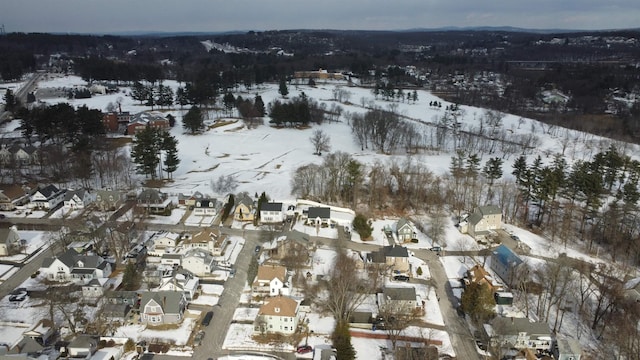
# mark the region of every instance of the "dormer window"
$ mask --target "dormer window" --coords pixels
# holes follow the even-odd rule
[[[201,203],[198,201],[197,203],[196,201],[196,206],[199,207],[201,207]]]
[[[277,307],[275,308],[274,309],[275,314],[276,313],[280,313],[280,309],[281,308]]]

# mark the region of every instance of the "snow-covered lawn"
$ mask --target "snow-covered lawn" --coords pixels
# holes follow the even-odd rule
[[[149,341],[156,340],[161,340],[167,343],[172,343],[176,345],[185,345],[190,337],[192,331],[197,324],[197,316],[200,312],[194,312],[188,309],[185,313],[185,319],[175,329],[167,330],[160,330],[149,328],[144,325],[129,325],[123,326],[117,329],[114,336],[131,338],[135,341],[145,340]]]

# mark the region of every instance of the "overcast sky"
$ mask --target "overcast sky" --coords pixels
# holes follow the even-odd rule
[[[204,32],[243,30],[323,29],[391,30],[453,26],[463,27],[474,26],[511,26],[535,29],[577,29],[592,30],[634,28],[640,27],[640,1],[634,0],[390,0],[215,0],[0,0],[0,24],[4,24],[6,32],[61,32],[84,33],[114,33],[134,31],[157,31],[172,32],[193,31]]]

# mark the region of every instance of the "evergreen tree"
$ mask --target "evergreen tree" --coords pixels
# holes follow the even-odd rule
[[[227,111],[228,114],[230,114],[236,102],[236,100],[234,96],[231,92],[227,92],[223,98],[223,102],[224,106]]]
[[[140,103],[147,100],[147,93],[146,88],[141,82],[137,81],[133,84],[131,96],[134,100],[141,102]]]
[[[338,322],[331,337],[332,339],[332,343],[337,352],[336,360],[352,360],[356,358],[356,353],[351,342],[351,336],[349,330],[349,324],[345,322]]]
[[[188,131],[192,134],[194,134],[204,129],[204,122],[202,113],[199,107],[194,105],[190,109],[183,117],[183,128]]]
[[[495,181],[502,177],[503,172],[502,171],[502,164],[503,162],[501,158],[495,157],[496,158],[491,158],[487,161],[483,170],[485,176],[488,180],[488,195],[487,197],[490,202],[493,197],[492,188]]]
[[[136,169],[137,173],[147,176],[151,176],[154,180],[156,175],[156,170],[160,161],[158,154],[161,146],[159,138],[158,130],[150,127],[148,127],[137,133],[133,141],[133,144],[131,152],[131,157],[136,165]]]
[[[178,142],[176,138],[167,132],[163,132],[162,149],[166,151],[163,170],[168,173],[168,178],[172,178],[172,173],[176,171],[180,162],[178,154],[177,146]]]
[[[418,95],[416,90],[414,90],[412,94],[412,100],[414,103],[418,101]]]
[[[254,101],[254,106],[256,110],[260,117],[264,117],[265,115],[265,105],[260,95],[256,94]]]
[[[16,98],[11,89],[7,89],[4,95],[5,109],[7,111],[13,111],[17,108],[18,104],[18,102]]]
[[[461,306],[463,311],[470,316],[473,322],[478,325],[492,318],[495,314],[494,310],[495,306],[495,301],[491,290],[488,284],[477,282],[471,282],[465,289],[461,297]]]
[[[136,268],[136,265],[132,262],[128,262],[125,269],[122,280],[122,286],[123,290],[129,291],[136,290],[138,287],[139,273]]]
[[[289,94],[289,91],[286,82],[285,78],[281,78],[280,81],[279,86],[279,90],[278,90],[281,96],[284,98]]]
[[[177,104],[180,105],[181,110],[185,105],[189,104],[189,99],[188,101],[187,93],[184,87],[179,87],[176,91],[176,100]]]

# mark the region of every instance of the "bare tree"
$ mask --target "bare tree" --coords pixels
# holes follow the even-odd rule
[[[321,129],[317,129],[313,131],[312,138],[311,136],[310,140],[314,148],[314,155],[320,155],[324,152],[330,151],[330,139],[328,135],[324,133]]]
[[[417,309],[407,302],[401,301],[384,301],[379,307],[379,314],[384,320],[384,327],[392,343],[393,350],[394,348],[395,350],[397,342],[404,330],[420,317],[420,312],[415,310]]]

